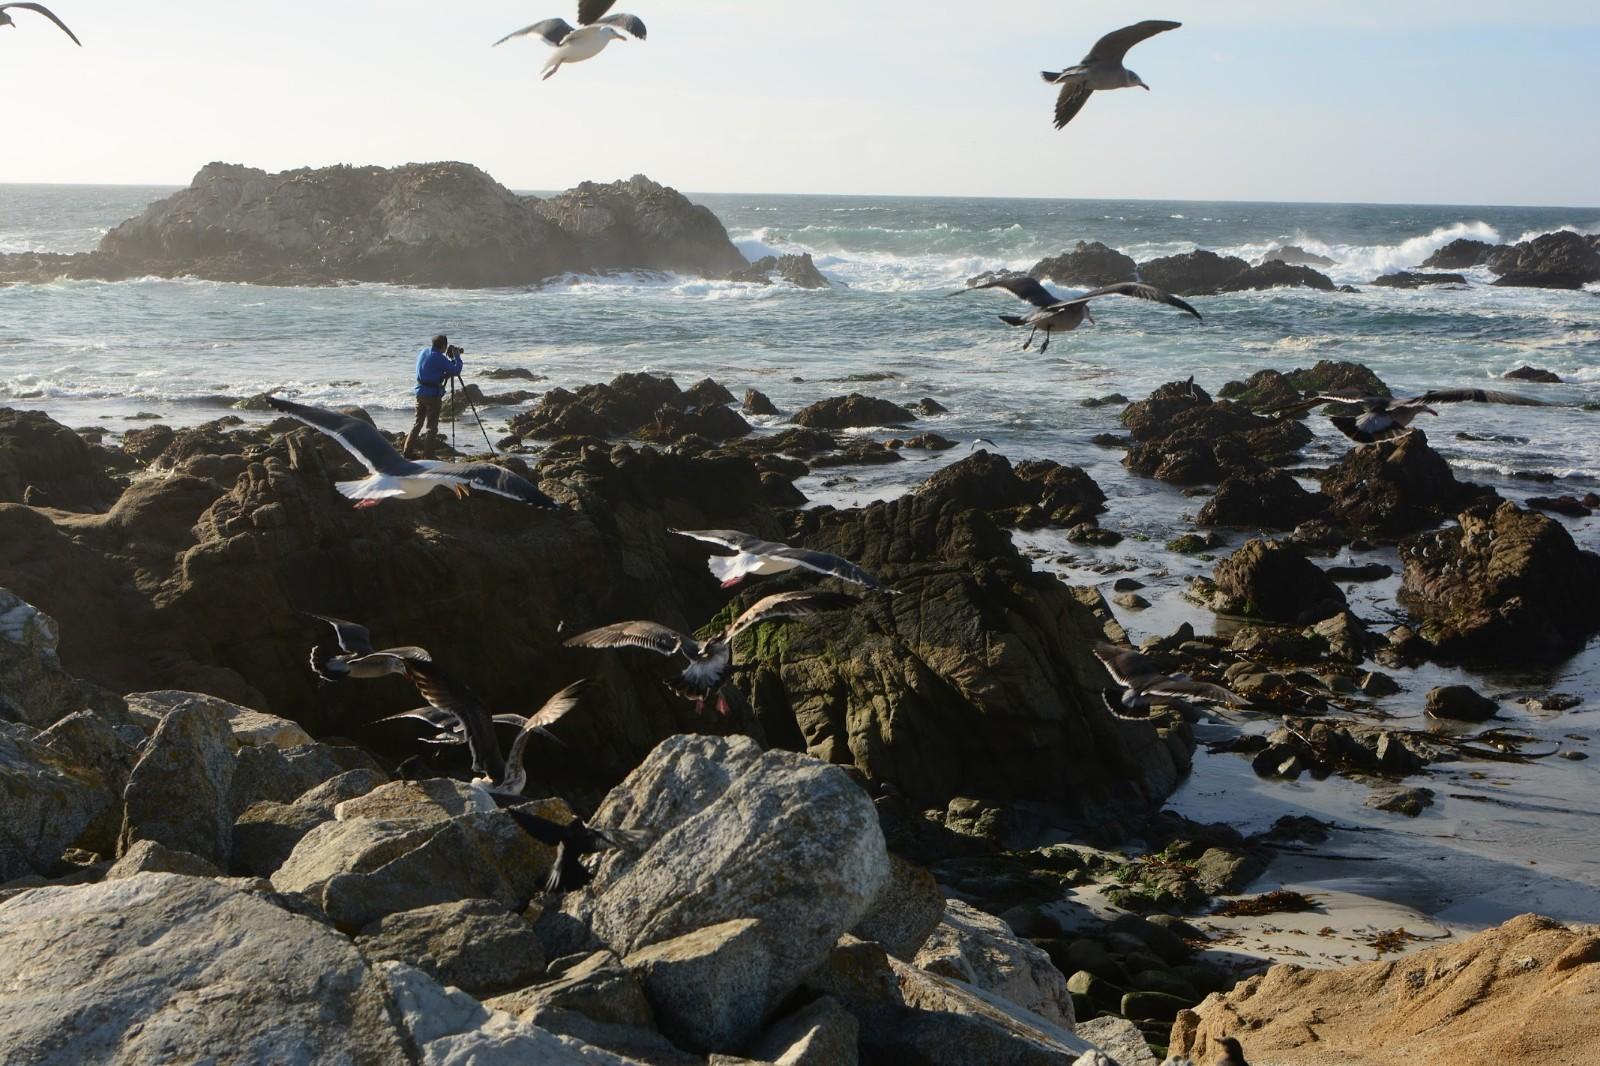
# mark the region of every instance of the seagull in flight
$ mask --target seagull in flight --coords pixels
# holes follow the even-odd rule
[[[1078,65],[1056,72],[1044,71],[1040,76],[1048,83],[1060,86],[1055,112],[1055,129],[1062,129],[1077,115],[1094,91],[1136,87],[1150,88],[1137,74],[1122,65],[1126,54],[1135,45],[1157,34],[1180,27],[1181,23],[1167,20],[1147,20],[1109,33],[1100,39]]]
[[[1282,417],[1294,417],[1319,407],[1330,405],[1358,405],[1363,411],[1358,415],[1333,415],[1329,420],[1346,437],[1360,444],[1369,444],[1404,436],[1412,431],[1411,422],[1420,414],[1439,415],[1429,404],[1468,402],[1528,406],[1549,406],[1545,402],[1517,394],[1479,389],[1430,390],[1410,398],[1367,396],[1351,392],[1334,392],[1316,395],[1294,404],[1286,405],[1274,411]]]
[[[32,2],[14,2],[10,3],[0,3],[0,27],[10,26],[15,27],[15,23],[9,12],[12,9],[29,10],[42,15],[50,20],[59,28],[77,45],[81,47],[81,42],[66,24],[44,5]]]
[[[709,571],[722,581],[722,588],[734,587],[747,577],[781,573],[801,568],[860,585],[875,591],[892,591],[856,564],[834,554],[770,542],[733,530],[674,530],[670,532],[735,551],[733,556],[714,556],[708,559]]]
[[[693,700],[696,713],[702,713],[706,702],[715,696],[718,713],[729,714],[727,700],[719,693],[731,673],[734,638],[756,624],[781,618],[795,618],[852,607],[860,602],[855,596],[825,591],[795,591],[766,596],[741,614],[721,633],[703,643],[687,635],[653,621],[638,620],[622,622],[584,632],[565,641],[567,647],[598,648],[637,647],[671,657],[681,656],[688,662],[680,678],[667,684],[679,695]]]
[[[410,646],[376,650],[373,644],[370,631],[362,625],[330,616],[308,613],[308,616],[324,623],[331,628],[338,648],[338,654],[319,645],[311,648],[310,663],[313,673],[323,682],[334,683],[349,679],[374,679],[405,672],[404,661],[410,658],[428,658],[428,653],[424,649]]]
[[[534,814],[527,804],[505,807],[507,814],[530,836],[544,844],[555,846],[557,850],[545,887],[547,892],[564,892],[574,890],[588,883],[593,876],[580,862],[581,856],[616,849],[638,852],[653,843],[654,834],[647,830],[593,827],[586,825],[580,818],[564,824]]]
[[[1243,706],[1249,704],[1246,699],[1219,685],[1194,681],[1182,676],[1171,676],[1161,673],[1150,658],[1140,653],[1101,641],[1094,646],[1094,654],[1106,667],[1111,676],[1123,689],[1120,698],[1121,706],[1129,711],[1146,712],[1156,704],[1165,702],[1184,703],[1194,700]],[[1119,713],[1108,696],[1107,707],[1119,717],[1135,717]]]
[[[542,70],[542,80],[549,80],[563,64],[581,62],[598,56],[612,40],[626,41],[629,35],[643,41],[647,35],[645,24],[637,16],[622,13],[606,15],[615,0],[580,0],[578,14],[579,27],[575,29],[562,18],[547,19],[513,32],[495,42],[495,47],[513,39],[529,35],[541,38],[554,49]]]
[[[1053,333],[1074,331],[1086,321],[1095,325],[1089,302],[1104,296],[1118,295],[1162,303],[1201,319],[1201,314],[1185,301],[1153,285],[1131,281],[1112,284],[1069,299],[1058,298],[1035,279],[1026,275],[1016,275],[980,283],[951,294],[956,296],[983,289],[1002,288],[1033,306],[1035,310],[1024,316],[999,315],[1000,320],[1013,327],[1030,327],[1030,334],[1022,349],[1029,350],[1038,331],[1046,332],[1040,354],[1047,352]]]

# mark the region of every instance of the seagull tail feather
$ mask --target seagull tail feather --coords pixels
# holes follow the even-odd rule
[[[1062,72],[1042,71],[1040,76],[1046,83],[1055,84],[1062,76]]]
[[[1000,315],[996,317],[1000,320],[1008,325],[1015,327],[1019,327],[1026,324],[1025,320],[1021,317],[1012,315]]]

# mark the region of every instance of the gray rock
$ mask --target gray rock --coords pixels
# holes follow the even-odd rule
[[[701,1052],[732,1051],[744,1043],[759,1027],[767,1011],[772,962],[767,946],[770,933],[764,936],[756,919],[733,919],[645,947],[623,958],[624,965],[638,976],[663,1033],[681,1047]]]
[[[16,726],[17,734],[0,729],[0,808],[6,813],[0,820],[0,883],[31,875],[46,875],[59,861],[64,851],[78,842],[99,820],[116,816],[120,796],[107,779],[25,735],[33,731]]]
[[[480,789],[449,779],[436,778],[417,781],[393,781],[373,789],[358,797],[339,802],[334,809],[335,817],[342,822],[366,819],[431,825],[446,822],[453,818],[472,813],[492,813],[497,809],[492,799]]]
[[[265,744],[241,746],[236,756],[236,766],[230,787],[230,809],[236,818],[252,805],[265,801],[290,803],[309,790],[346,772],[360,770],[382,774],[371,756],[355,747],[337,747],[314,742],[286,747]]]
[[[191,852],[220,868],[227,868],[233,822],[229,791],[234,770],[236,743],[224,712],[211,703],[193,701],[174,708],[161,720],[130,776],[124,798],[124,820],[118,848],[124,852],[139,840],[154,840],[174,850]]]
[[[300,840],[315,827],[334,818],[334,808],[340,802],[363,795],[385,782],[384,774],[375,770],[359,769],[345,772],[312,788],[291,803],[264,801],[253,804],[240,814],[234,824],[231,861],[233,872],[269,877],[287,860]]]
[[[859,1023],[835,998],[824,996],[774,1023],[751,1044],[747,1051],[754,1060],[771,1062],[779,1066],[857,1066]]]
[[[493,1008],[542,1024],[553,1015],[579,1015],[599,1024],[637,1028],[655,1028],[654,1013],[635,973],[626,968],[613,952],[600,949],[568,967],[551,980],[494,998],[488,1002]]]
[[[1423,787],[1409,787],[1392,789],[1377,793],[1367,798],[1365,805],[1371,808],[1404,815],[1410,817],[1418,817],[1422,811],[1433,804],[1434,791]]]
[[[915,957],[915,964],[926,971],[959,980],[1007,1000],[1070,1031],[1075,1016],[1065,978],[1043,950],[1014,936],[1006,923],[957,899],[948,900],[944,918]]]
[[[1077,1035],[1094,1044],[1118,1066],[1158,1066],[1158,1060],[1149,1047],[1142,1032],[1130,1020],[1112,1015],[1106,1015],[1078,1024],[1075,1029]]]
[[[105,880],[109,881],[129,878],[142,873],[167,873],[195,877],[221,877],[222,873],[211,862],[187,852],[173,850],[153,840],[141,840],[132,846],[105,874]]]
[[[531,984],[544,973],[545,961],[542,947],[529,922],[490,900],[464,900],[388,915],[362,930],[355,941],[369,960],[399,961],[418,968],[442,983],[459,988],[476,998]]]
[[[932,873],[891,853],[890,859],[890,879],[870,911],[852,931],[856,937],[881,943],[890,954],[907,961],[912,960],[944,918],[946,902]]]
[[[226,1062],[280,1062],[378,1064],[410,1061],[410,1051],[392,1023],[383,985],[353,945],[326,926],[279,908],[260,895],[208,879],[149,873],[96,885],[35,889],[0,906],[0,971],[7,975],[6,995],[0,996],[0,1060],[19,1066],[78,1063]]]
[[[1427,695],[1425,708],[1428,715],[1437,718],[1475,723],[1484,722],[1494,717],[1498,710],[1498,704],[1465,685],[1452,685],[1433,689]]]
[[[57,655],[59,632],[56,621],[7,589],[0,588],[0,716],[43,728],[80,707],[81,701],[78,684],[62,668]]]
[[[239,746],[270,746],[282,748],[292,748],[313,743],[313,738],[294,722],[206,694],[173,690],[160,690],[131,694],[125,697],[130,714],[145,721],[151,729],[175,709],[192,705],[202,705],[221,713],[225,718]]]

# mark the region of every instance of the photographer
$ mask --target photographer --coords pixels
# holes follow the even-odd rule
[[[421,437],[421,458],[433,459],[444,392],[449,379],[461,375],[463,348],[449,345],[447,336],[441,334],[433,338],[431,346],[420,351],[416,365],[416,415],[415,422],[404,443],[403,453],[407,459],[420,458],[413,452]]]

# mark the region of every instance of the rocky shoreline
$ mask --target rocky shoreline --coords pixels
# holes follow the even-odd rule
[[[1200,716],[1176,707],[1134,720],[1110,713],[1094,641],[1127,639],[1105,594],[1037,570],[1011,531],[1060,530],[1072,544],[1108,544],[1107,496],[1081,468],[971,451],[903,497],[854,509],[808,507],[796,481],[812,469],[902,461],[905,450],[952,444],[916,424],[931,412],[860,394],[820,399],[781,428],[757,432],[725,386],[629,374],[608,383],[529,395],[510,424],[505,462],[566,505],[560,513],[440,497],[355,513],[331,486],[355,468],[338,446],[287,421],[144,428],[94,443],[36,412],[0,412],[0,792],[19,815],[0,831],[0,967],[23,976],[0,1000],[0,1046],[7,1061],[185,1059],[224,1040],[243,1058],[374,1061],[1074,1063],[1097,1047],[1125,1066],[1171,1051],[1205,1057],[1242,1008],[1264,1019],[1290,1011],[1314,979],[1283,974],[1221,949],[1203,914],[1329,828],[1303,817],[1251,836],[1161,810],[1192,765]],[[1409,663],[1570,651],[1600,628],[1600,557],[1580,550],[1558,521],[1458,480],[1420,433],[1305,470],[1303,425],[1256,413],[1314,390],[1384,383],[1356,364],[1326,363],[1206,390],[1176,382],[1123,409],[1125,464],[1140,475],[1205,491],[1196,551],[1212,528],[1258,531],[1189,590],[1196,603],[1244,623],[1223,638],[1181,630],[1141,644],[1162,668],[1229,685],[1282,727],[1209,745],[1269,778],[1352,777],[1400,819],[1426,806],[1431,764],[1543,757],[1504,728],[1431,735],[1363,717]],[[319,688],[303,661],[314,632],[305,610],[363,618],[383,641],[424,643],[495,708],[529,707],[580,675],[595,679],[559,757],[530,758],[529,810],[642,833],[651,844],[602,858],[591,885],[560,898],[541,891],[554,856],[463,783],[466,761],[448,749],[418,761],[415,729],[376,721],[416,702],[402,683]],[[680,529],[732,528],[846,555],[896,588],[828,626],[780,625],[742,639],[728,718],[696,717],[648,665],[561,648],[561,634],[621,617],[683,626],[745,606],[759,593],[720,591]],[[1510,923],[1495,945],[1541,936],[1528,981],[1506,977],[1506,997],[1575,1019],[1595,980],[1594,932]],[[1408,622],[1378,633],[1352,611],[1346,589],[1377,574],[1333,572],[1320,561],[1349,543],[1398,543]],[[204,1017],[183,1007],[181,974],[202,971],[229,1011]],[[1264,1020],[1263,1062],[1304,1062],[1290,1029]],[[1352,1062],[1360,1060],[1363,1002],[1339,1008]],[[1473,694],[1439,692],[1429,713],[1473,716]],[[1138,581],[1110,587],[1116,607],[1137,611]],[[1434,969],[1430,994],[1457,995],[1450,971]],[[771,416],[756,392],[742,405],[749,418]]]

